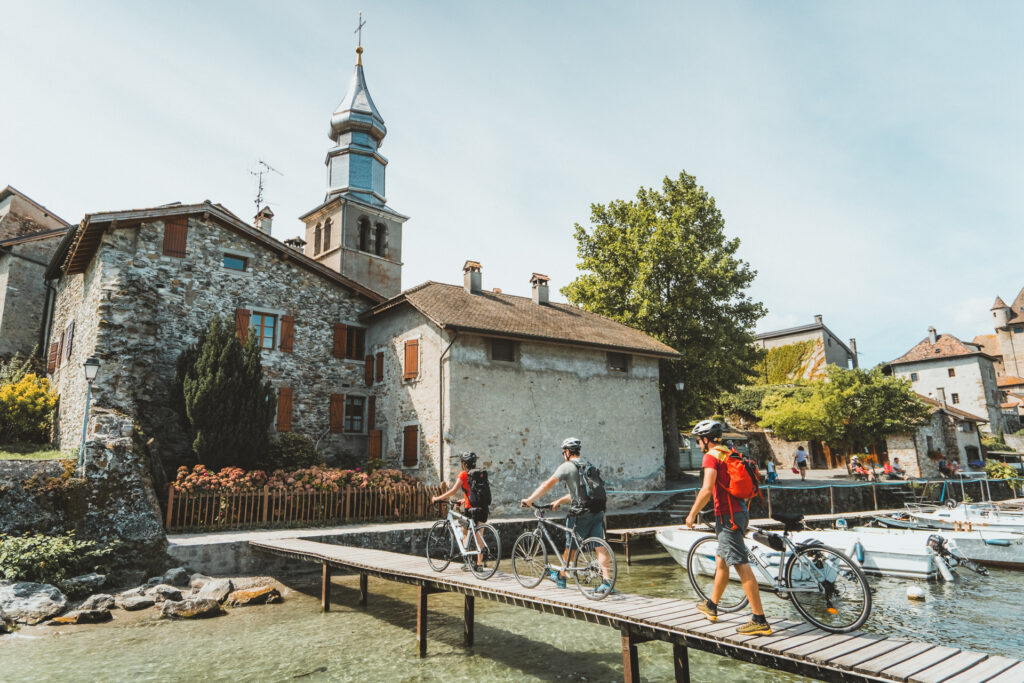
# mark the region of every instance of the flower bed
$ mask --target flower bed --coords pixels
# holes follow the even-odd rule
[[[344,469],[316,467],[287,471],[277,470],[269,474],[260,470],[246,471],[236,467],[226,467],[215,473],[200,464],[195,466],[191,472],[185,466],[179,467],[176,480],[171,484],[176,492],[211,492],[226,493],[261,490],[265,487],[274,492],[305,491],[339,491],[347,487],[362,488],[383,488],[399,484],[414,486],[418,484],[417,480],[399,470],[391,469],[378,469],[367,473],[359,469]]]

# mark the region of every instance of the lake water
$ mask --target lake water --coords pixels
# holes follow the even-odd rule
[[[477,599],[475,647],[462,645],[462,596],[451,594],[431,595],[429,601],[428,657],[421,661],[415,654],[415,587],[370,578],[369,607],[358,606],[358,576],[336,577],[331,613],[319,613],[319,585],[292,586],[283,604],[233,609],[227,616],[201,621],[175,622],[152,619],[152,611],[131,614],[114,610],[115,621],[104,625],[54,628],[39,625],[0,639],[0,681],[141,681],[164,680],[215,681],[355,680],[362,681],[622,681],[620,636],[614,629]],[[1024,574],[995,570],[986,579],[961,570],[962,579],[953,584],[927,584],[904,580],[870,579],[875,590],[874,609],[866,630],[1017,657],[1024,651],[1024,623],[1019,609]],[[639,555],[631,567],[620,564],[618,590],[655,596],[688,598],[693,596],[685,572],[663,553]],[[798,681],[802,678],[691,650],[692,680],[735,680]],[[648,681],[672,680],[671,647],[663,643],[639,644],[641,676]],[[766,595],[764,604],[769,615],[795,616],[787,603]],[[913,584],[925,587],[928,599],[923,604],[906,599],[906,587]]]

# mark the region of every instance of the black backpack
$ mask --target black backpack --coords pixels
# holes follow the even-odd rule
[[[472,508],[485,508],[489,506],[492,500],[491,491],[488,478],[487,470],[474,468],[468,472],[469,497],[469,503]]]
[[[587,462],[582,462],[577,459],[572,461],[577,468],[580,478],[580,485],[578,506],[571,510],[574,514],[587,513],[596,513],[606,511],[607,493],[599,468]]]

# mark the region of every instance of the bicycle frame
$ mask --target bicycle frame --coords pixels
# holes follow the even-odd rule
[[[559,559],[559,566],[548,565],[547,569],[555,569],[564,573],[571,573],[579,570],[569,566],[549,533],[547,527],[551,526],[570,533],[569,555],[571,559],[574,553],[583,549],[582,541],[574,529],[544,518],[544,510],[538,510],[534,513],[538,521],[538,525],[534,533],[546,540],[549,549],[552,555]]]
[[[793,587],[786,587],[784,579],[784,571],[787,564],[786,554],[787,550],[795,556],[798,550],[796,546],[785,531],[780,537],[786,549],[778,552],[780,556],[777,575],[774,581],[774,585],[768,589],[778,594],[785,594],[801,592],[806,593],[817,593],[821,591],[820,584],[823,579],[819,576],[817,570],[813,566],[809,567],[811,575],[814,579],[816,585],[805,588]],[[747,549],[747,555],[752,564],[756,564],[767,577],[771,578],[770,566],[766,560],[762,559],[763,552],[760,548],[761,543],[754,541],[756,545]],[[755,532],[759,530],[755,528],[751,529]],[[802,561],[798,558],[792,561]]]
[[[482,555],[482,551],[479,547],[478,542],[476,537],[477,529],[475,521],[471,518],[456,511],[456,504],[449,504],[448,508],[447,519],[448,524],[452,532],[462,557]],[[465,520],[468,524],[466,528],[468,532],[465,537],[468,539],[472,536],[474,545],[478,548],[472,551],[468,550],[462,540],[464,528],[458,520]]]

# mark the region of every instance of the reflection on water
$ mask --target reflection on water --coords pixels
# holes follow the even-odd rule
[[[87,681],[196,680],[321,681],[325,680],[396,681],[614,681],[622,679],[620,638],[613,629],[477,599],[475,645],[472,649],[463,647],[462,596],[443,594],[431,595],[427,660],[418,660],[415,645],[415,587],[370,578],[370,604],[365,610],[358,606],[357,576],[337,577],[331,613],[318,612],[318,585],[287,592],[284,604],[234,609],[227,617],[191,622],[160,621],[116,611],[114,623],[94,626],[24,629],[19,636],[0,638],[0,681],[79,680]],[[956,584],[934,584],[927,587],[928,601],[910,604],[905,595],[908,581],[871,580],[876,592],[870,630],[1015,656],[1024,649],[1016,603],[1023,582],[1020,575],[994,569],[989,579],[969,575]],[[655,596],[689,598],[693,596],[685,572],[666,556],[651,554],[630,567],[620,566],[620,590]],[[698,652],[690,652],[693,679],[795,681],[800,678]],[[671,648],[665,643],[646,643],[639,646],[641,675],[648,681],[672,680]],[[769,614],[789,615],[789,605],[769,596],[765,602]]]

